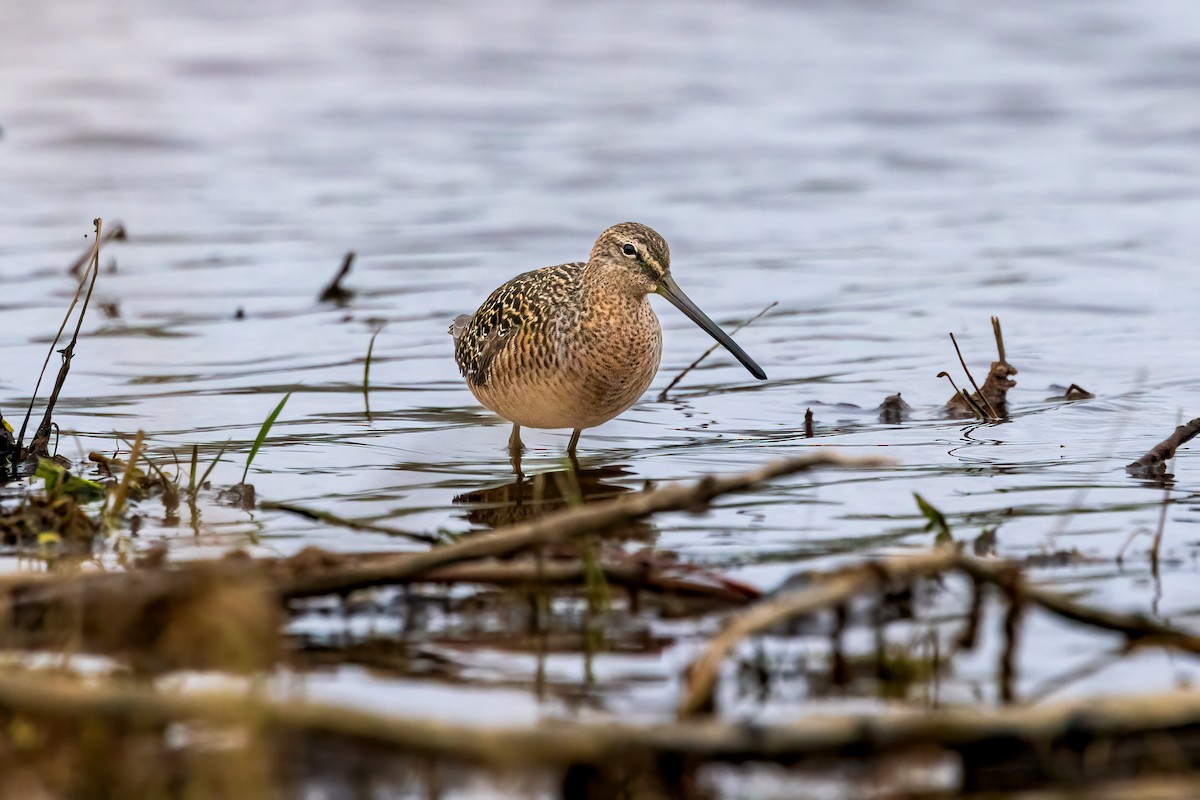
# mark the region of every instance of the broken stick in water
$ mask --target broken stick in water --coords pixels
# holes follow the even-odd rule
[[[1127,465],[1127,469],[1132,473],[1144,472],[1163,463],[1172,458],[1178,448],[1200,434],[1200,418],[1196,418],[1185,424],[1178,426],[1172,434],[1135,461]]]

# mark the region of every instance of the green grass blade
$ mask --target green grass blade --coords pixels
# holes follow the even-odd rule
[[[221,447],[213,461],[209,465],[201,476],[199,480],[195,485],[195,492],[199,491],[207,480],[215,467],[220,461],[231,441],[226,441]]]
[[[241,481],[239,482],[244,485],[251,464],[272,427],[291,395],[289,391],[282,399],[263,423],[248,456]]]

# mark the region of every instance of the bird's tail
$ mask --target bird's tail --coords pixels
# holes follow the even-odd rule
[[[468,314],[464,314],[458,316],[454,319],[449,327],[449,332],[456,343],[467,328],[473,316]]]

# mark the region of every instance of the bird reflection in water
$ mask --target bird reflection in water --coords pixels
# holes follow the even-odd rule
[[[527,476],[518,474],[515,480],[466,492],[455,497],[453,504],[466,506],[464,518],[473,525],[488,529],[498,528],[536,518],[578,503],[588,503],[612,498],[635,491],[627,482],[634,474],[623,465],[608,465],[584,469],[573,464],[570,468],[537,473]],[[652,539],[656,528],[648,522],[641,521],[628,524],[617,538]]]

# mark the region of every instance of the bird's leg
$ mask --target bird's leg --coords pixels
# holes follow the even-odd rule
[[[575,458],[577,445],[581,434],[582,429],[574,429],[571,436],[567,449],[567,455]]]
[[[508,442],[508,447],[511,464],[519,482],[524,478],[521,468],[521,454],[523,449],[523,445],[520,438],[520,426],[514,423]]]

